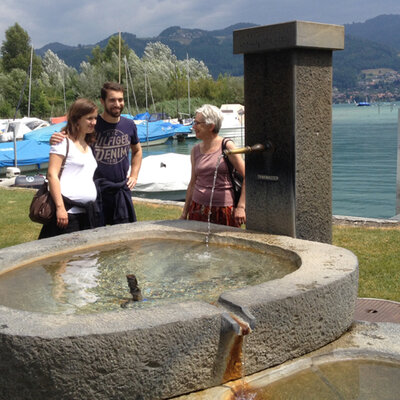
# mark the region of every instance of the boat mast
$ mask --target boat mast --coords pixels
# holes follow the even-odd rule
[[[129,67],[129,65],[127,61],[126,56],[124,59],[126,64],[126,68],[128,75],[128,79],[127,84],[129,87],[129,82],[131,87],[131,88],[135,103],[136,111],[137,115],[139,112],[139,110],[137,102],[136,95],[134,89],[133,82],[131,74]]]
[[[29,75],[29,69],[28,72],[26,75],[26,76],[23,87],[21,91],[20,96],[15,112],[13,120],[15,121],[18,111],[20,107],[21,101],[22,103],[23,96],[27,82]],[[16,139],[17,131],[15,128],[13,133],[14,153],[14,166],[17,167],[17,148]]]
[[[147,87],[147,77],[146,66],[144,67],[145,93],[146,111],[147,113],[148,111],[148,106]],[[149,146],[149,125],[148,127],[149,122],[149,118],[147,118],[146,121],[146,138],[147,150]]]
[[[64,106],[64,110],[66,116],[67,113],[66,100],[65,83],[65,70],[63,70],[63,92]]]
[[[156,109],[153,95],[150,81],[148,75],[147,77],[148,85],[151,98],[152,102],[153,108],[154,113],[156,113]]]
[[[129,114],[133,114],[131,112],[130,106],[129,95],[129,88],[128,71],[128,66],[126,56],[124,56],[125,71],[126,79],[126,90],[127,98],[128,110]]]
[[[176,114],[178,118],[179,116],[179,108],[178,91],[178,76],[176,60],[175,61],[175,69],[176,87]]]
[[[121,33],[119,30],[119,51],[118,62],[119,68],[118,66],[119,72],[119,85],[121,82]]]
[[[148,111],[148,105],[147,88],[147,75],[146,68],[145,66],[144,74],[145,92],[145,99],[146,111]]]
[[[189,119],[191,116],[191,112],[190,95],[190,72],[189,63],[188,52],[187,55],[187,71],[188,89],[188,109]]]
[[[31,91],[32,73],[33,53],[33,45],[31,48],[30,64],[29,71],[29,87],[28,104],[28,118],[30,117],[30,113],[31,97]]]

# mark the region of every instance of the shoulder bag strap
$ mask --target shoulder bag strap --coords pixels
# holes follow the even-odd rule
[[[64,159],[63,159],[61,167],[59,173],[59,178],[61,177],[65,164],[66,160],[68,156],[69,150],[69,140],[67,136],[65,140],[67,141],[66,144],[66,154]]]
[[[232,174],[234,168],[231,162],[230,161],[228,156],[223,153],[224,154],[224,158],[227,164],[229,172],[232,176]],[[222,153],[226,148],[226,142],[232,139],[228,138],[223,138],[222,143]]]
[[[68,138],[64,139],[67,140],[66,147],[66,154],[62,162],[60,170],[58,176],[60,178],[62,174],[69,151],[69,142]],[[46,176],[46,182],[48,181],[47,177],[47,173]]]

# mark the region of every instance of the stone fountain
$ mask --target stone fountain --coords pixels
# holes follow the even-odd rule
[[[306,354],[339,338],[352,324],[358,284],[358,265],[356,257],[350,251],[330,245],[331,237],[331,50],[343,48],[343,27],[295,21],[288,23],[234,32],[234,51],[245,55],[246,144],[272,142],[273,152],[246,155],[247,202],[248,230],[212,225],[210,243],[256,249],[290,261],[295,271],[280,278],[218,293],[216,302],[178,301],[150,308],[133,308],[87,314],[52,314],[0,305],[0,386],[3,398],[22,399],[165,399],[218,385],[241,376],[241,355],[246,354],[246,374],[251,374]],[[10,274],[33,262],[39,262],[53,256],[70,255],[83,250],[96,250],[108,245],[148,239],[205,242],[206,224],[190,221],[157,221],[106,227],[28,243],[0,250],[0,276]]]

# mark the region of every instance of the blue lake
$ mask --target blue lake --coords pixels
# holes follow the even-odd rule
[[[333,214],[338,215],[345,215],[380,218],[394,217],[396,211],[396,188],[398,127],[398,106],[393,104],[382,104],[368,107],[357,107],[353,105],[334,105],[333,111]]]
[[[396,215],[397,136],[398,114],[399,105],[387,103],[366,107],[358,107],[349,104],[333,106],[333,214],[340,215],[381,218],[389,218]],[[182,144],[171,140],[164,145],[152,147],[143,146],[143,156],[168,152],[188,154],[196,141],[188,140]]]

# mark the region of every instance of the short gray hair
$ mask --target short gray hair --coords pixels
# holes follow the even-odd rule
[[[204,118],[206,124],[214,124],[214,133],[218,133],[221,127],[223,119],[223,115],[220,109],[217,107],[213,105],[209,104],[205,104],[196,110],[196,113],[202,114]]]

